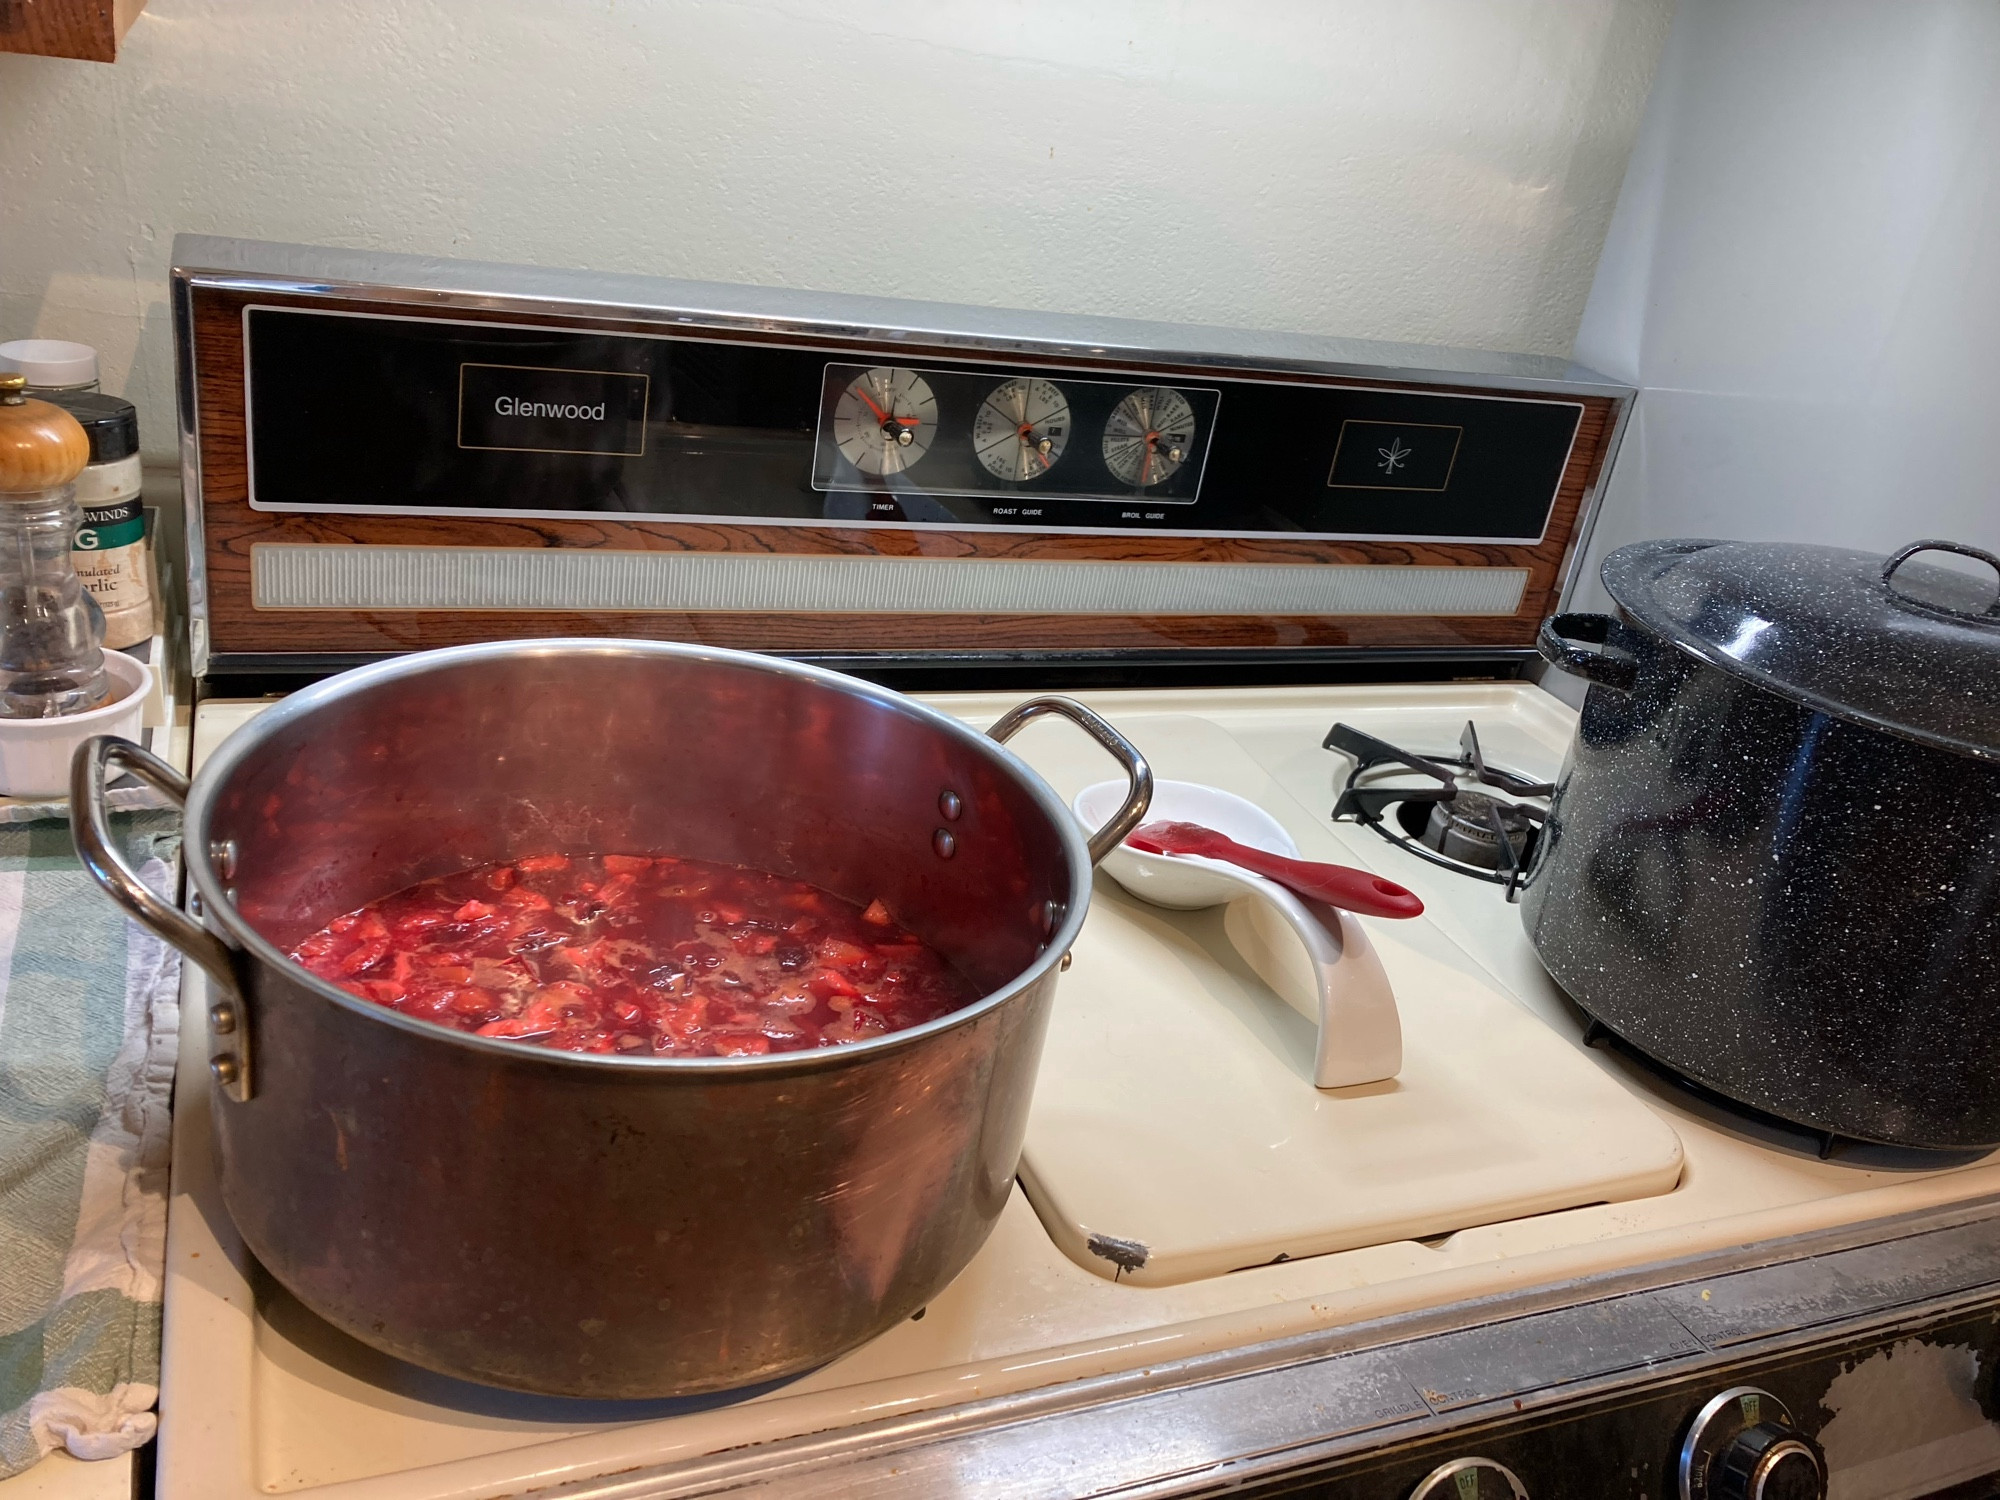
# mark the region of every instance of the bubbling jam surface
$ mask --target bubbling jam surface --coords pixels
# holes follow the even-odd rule
[[[933,1020],[978,998],[976,990],[875,901],[865,909],[814,886],[751,869],[666,856],[544,854],[423,881],[336,918],[291,951],[294,961],[358,997],[454,1029],[569,1051],[667,1056],[730,1056],[795,1051],[861,1041]]]

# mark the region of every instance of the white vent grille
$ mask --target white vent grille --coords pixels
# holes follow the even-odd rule
[[[262,609],[731,612],[911,614],[1160,615],[1406,615],[1509,616],[1518,609],[1529,576],[1526,569],[1477,567],[1036,561],[744,555],[593,550],[266,544],[252,548],[253,598]]]

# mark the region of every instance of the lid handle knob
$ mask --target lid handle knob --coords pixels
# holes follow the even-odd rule
[[[1994,570],[1996,579],[2000,581],[2000,556],[1977,547],[1945,539],[1923,539],[1908,544],[1888,558],[1882,570],[1882,581],[1897,597],[1927,608],[1972,618],[2000,618],[2000,594],[1982,611],[1976,612],[1910,596],[1895,588],[1892,579],[1897,570],[1913,556],[1925,551],[1943,551],[1978,560]]]

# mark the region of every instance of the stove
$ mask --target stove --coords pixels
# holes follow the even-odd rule
[[[1305,857],[1357,866],[1417,892],[1421,918],[1359,923],[1401,1016],[1403,1066],[1392,1079],[1315,1089],[1316,1010],[1297,985],[1300,957],[1251,899],[1200,912],[1150,907],[1101,873],[1051,1020],[1019,1178],[985,1247],[927,1308],[874,1341],[798,1379],[721,1396],[633,1403],[562,1402],[463,1385],[401,1364],[323,1325],[256,1267],[217,1195],[203,982],[188,965],[166,1281],[158,1493],[167,1500],[482,1500],[493,1496],[1322,1494],[1346,1500],[1706,1496],[1709,1473],[1761,1463],[1812,1494],[1823,1462],[1841,1500],[1909,1498],[2000,1471],[2000,1157],[1945,1158],[1821,1141],[1718,1105],[1599,1041],[1537,961],[1514,904],[1576,716],[1524,676],[1539,621],[1565,597],[1631,392],[1551,361],[182,239],[175,269],[197,672],[195,764],[289,688],[381,654],[498,637],[623,634],[789,653],[877,675],[982,728],[1034,691],[1070,690],[1135,741],[1161,778],[1215,787],[1256,805]],[[1009,742],[1067,800],[1109,773],[1098,747],[1050,723]],[[980,410],[1034,399],[1037,423],[979,427]],[[856,390],[904,415],[859,423]]]
[[[867,1483],[887,1494],[1083,1493],[1024,1481],[1014,1466],[1057,1473],[1048,1444],[1074,1438],[1074,1422],[1122,1409],[1132,1425],[1063,1460],[1081,1476],[1179,1470],[1203,1475],[1205,1487],[1255,1456],[1205,1449],[1239,1439],[1246,1415],[1226,1398],[1289,1369],[1292,1384],[1276,1399],[1316,1462],[1386,1451],[1401,1456],[1400,1488],[1329,1493],[1404,1494],[1438,1428],[1491,1425],[1493,1400],[1545,1413],[1558,1400],[1601,1396],[1621,1376],[1665,1393],[1680,1422],[1748,1371],[1780,1330],[1791,1340],[1840,1325],[1811,1322],[1802,1283],[1775,1309],[1750,1301],[1750,1283],[1801,1263],[1859,1256],[1902,1318],[1887,1363],[1899,1379],[1926,1360],[1925,1385],[1957,1415],[1897,1449],[1909,1470],[1945,1482],[2000,1467],[2000,1430],[1985,1427],[1970,1350],[1994,1352],[1983,1325],[1904,1331],[1935,1304],[1962,1311],[1983,1280],[2000,1280],[2000,1160],[1915,1161],[1908,1154],[1821,1160],[1810,1142],[1746,1127],[1618,1055],[1584,1047],[1583,1023],[1534,958],[1503,888],[1433,864],[1362,825],[1334,822],[1351,768],[1319,747],[1338,721],[1394,743],[1434,747],[1480,723],[1484,750],[1528,777],[1554,775],[1574,722],[1567,706],[1528,683],[1108,692],[1079,695],[1147,749],[1162,777],[1214,781],[1256,802],[1286,827],[1307,857],[1341,860],[1410,885],[1427,914],[1412,923],[1369,923],[1397,977],[1439,971],[1493,993],[1671,1135],[1679,1161],[1655,1192],[1152,1285],[1133,1285],[1060,1245],[1034,1203],[1017,1188],[992,1239],[943,1296],[912,1321],[811,1376],[732,1398],[607,1406],[515,1396],[454,1383],[398,1364],[333,1332],[270,1283],[244,1255],[216,1198],[207,1148],[207,1081],[197,978],[184,1013],[197,1027],[185,1040],[177,1111],[159,1492],[170,1500],[298,1493],[389,1500],[522,1494],[535,1485],[613,1496],[710,1493],[750,1480],[794,1483],[798,1494]],[[1158,963],[1218,988],[1238,1007],[1230,1034],[1278,1068],[1308,1065],[1286,1048],[1295,1013],[1237,963],[1219,916],[1144,911],[1103,876],[1058,1009],[1076,1014],[1098,997],[1088,986],[1110,949],[1140,924]],[[1494,1342],[1450,1379],[1472,1382],[1464,1391],[1423,1387],[1414,1360],[1390,1377],[1375,1356],[1586,1310],[1586,1324],[1568,1323],[1555,1373]],[[1022,754],[1067,798],[1103,772],[1090,746],[1070,744],[1057,729],[1022,735]],[[1840,1473],[1880,1459],[1873,1437],[1844,1439],[1880,1391],[1863,1383],[1831,1413],[1804,1411]],[[196,711],[198,760],[264,705],[207,701]],[[1220,1425],[1165,1440],[1142,1420],[1149,1397]],[[978,726],[1003,712],[1014,695],[926,695]],[[1881,1263],[1896,1248],[1949,1238],[1954,1284],[1934,1288],[1942,1253],[1909,1251],[1909,1267]],[[1734,1299],[1728,1333],[1702,1321],[1704,1289]],[[1243,1097],[1214,1099],[1202,1124],[1221,1133]],[[1517,1471],[1532,1495],[1583,1493],[1553,1488],[1532,1462]],[[1849,1315],[1859,1281],[1814,1310]],[[1653,1297],[1673,1310],[1641,1319],[1622,1310]],[[1677,1430],[1661,1416],[1657,1458],[1676,1450]],[[1299,1383],[1312,1374],[1339,1387],[1339,1400]],[[1593,1349],[1618,1369],[1608,1373],[1581,1359]],[[1479,1385],[1519,1381],[1501,1400]],[[1595,1128],[1589,1112],[1572,1121],[1579,1137]]]

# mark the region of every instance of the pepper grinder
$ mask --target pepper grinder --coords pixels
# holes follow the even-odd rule
[[[72,563],[71,547],[82,518],[73,483],[90,458],[87,436],[72,415],[54,404],[25,397],[21,373],[0,374],[0,718],[48,718],[85,711],[105,702],[109,689],[100,648],[105,627],[102,611],[84,589]]]

